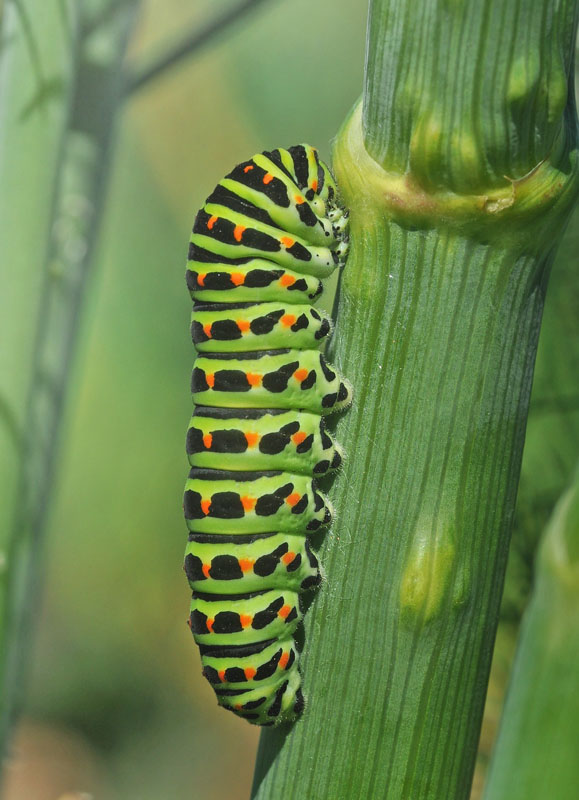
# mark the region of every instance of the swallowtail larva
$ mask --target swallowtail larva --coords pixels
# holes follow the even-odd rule
[[[195,218],[188,259],[187,282],[193,301],[192,336],[197,352],[192,379],[194,410],[187,433],[187,451],[191,467],[183,502],[189,534],[184,566],[193,593],[189,623],[202,655],[203,673],[213,687],[221,705],[253,723],[264,726],[294,719],[304,706],[294,633],[302,618],[301,594],[321,583],[320,569],[307,535],[330,523],[333,510],[314,480],[341,465],[341,451],[325,429],[324,417],[349,405],[351,387],[325,360],[318,346],[333,328],[330,317],[311,304],[322,291],[321,280],[343,264],[347,250],[347,216],[337,203],[335,181],[313,147],[302,145],[261,153],[235,167],[217,186]]]

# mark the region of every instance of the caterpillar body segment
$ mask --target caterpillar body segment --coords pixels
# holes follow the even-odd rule
[[[231,296],[231,292],[235,291],[235,302],[253,302],[280,301],[287,304],[308,303],[319,297],[322,291],[322,283],[318,278],[308,275],[303,275],[292,270],[281,268],[263,259],[240,259],[233,261],[222,261],[215,255],[213,261],[197,260],[207,257],[207,252],[192,243],[189,251],[190,255],[186,277],[187,283],[192,299],[202,302],[227,302]]]
[[[275,683],[280,684],[287,680],[287,676],[298,656],[293,637],[289,636],[274,640],[267,640],[261,643],[233,648],[224,646],[214,647],[200,645],[204,676],[215,686],[217,691],[229,689],[233,690],[260,689],[264,680],[275,678]]]
[[[216,456],[223,469],[264,471],[277,468],[288,472],[320,476],[338,468],[342,461],[341,449],[326,430],[324,417],[300,410],[268,409],[234,409],[197,406],[191,419],[187,435],[187,452],[191,466],[210,468],[216,464]]]
[[[327,363],[322,353],[316,350],[300,350],[285,349],[244,353],[199,354],[194,366],[191,384],[193,399],[196,404],[241,408],[299,408],[318,414],[328,414],[346,407],[351,403],[351,387]]]
[[[298,592],[313,588],[319,584],[319,566],[317,558],[310,548],[307,538],[301,533],[276,532],[242,537],[212,536],[191,534],[185,557],[185,570],[191,589],[196,592],[221,594],[225,591],[237,594],[244,594],[269,588],[288,588]]]
[[[321,280],[343,264],[347,250],[347,217],[336,201],[336,188],[331,174],[312,147],[302,145],[259,154],[235,167],[216,187],[196,217],[189,249],[187,284],[194,303],[190,332],[197,351],[191,382],[194,410],[187,433],[187,452],[191,469],[185,488],[184,511],[189,533],[184,568],[193,593],[189,623],[200,650],[203,672],[223,707],[257,725],[271,725],[295,719],[303,709],[299,660],[293,637],[302,617],[302,594],[321,582],[321,568],[307,537],[332,521],[332,506],[316,485],[316,478],[340,467],[342,452],[325,429],[324,416],[347,407],[351,400],[351,386],[328,364],[318,348],[333,328],[329,316],[311,305],[322,289]]]
[[[279,229],[235,212],[222,206],[208,204],[198,215],[193,231],[196,235],[196,243],[203,248],[214,247],[217,254],[225,258],[244,258],[257,256],[268,257],[272,262],[297,271],[323,278],[331,274],[337,263],[337,257],[329,247],[312,246],[299,236],[289,235]]]
[[[290,657],[285,658],[287,651],[280,647],[273,658],[278,657],[278,667],[269,678],[263,677],[268,673],[263,667],[268,667],[272,659],[264,663],[259,660],[259,656],[254,656],[251,662],[257,666],[248,669],[256,672],[256,679],[246,688],[241,684],[234,688],[226,688],[213,684],[218,701],[221,706],[236,713],[251,722],[264,726],[270,726],[275,724],[274,720],[291,720],[300,714],[304,706],[304,698],[300,689],[301,677],[295,661],[291,659],[291,655],[296,655],[295,647],[290,650]],[[267,681],[268,688],[267,694],[264,698],[264,685]]]
[[[222,472],[218,470],[203,470],[193,468],[185,485],[184,512],[188,527],[191,531],[203,533],[241,534],[266,532],[276,530],[292,532],[317,530],[320,526],[329,524],[332,518],[332,512],[326,497],[316,489],[314,480],[308,476],[275,471],[265,472]]]
[[[198,644],[229,645],[234,641],[239,645],[247,645],[294,633],[302,617],[299,593],[286,588],[282,590],[269,590],[241,595],[219,595],[194,593],[191,605],[191,628]]]
[[[249,349],[259,351],[267,341],[267,349],[284,349],[288,342],[288,328],[292,334],[291,339],[293,348],[304,349],[316,348],[322,339],[330,333],[332,327],[331,318],[324,311],[319,311],[310,305],[297,304],[288,309],[284,303],[264,302],[263,303],[213,304],[198,304],[192,316],[192,338],[198,352],[208,353],[213,352],[243,352]]]

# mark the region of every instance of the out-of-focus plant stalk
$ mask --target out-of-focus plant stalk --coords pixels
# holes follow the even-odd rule
[[[342,280],[332,358],[355,386],[354,406],[337,427],[348,457],[333,491],[338,517],[321,550],[328,578],[306,619],[305,678],[306,714],[291,730],[269,729],[262,733],[253,798],[306,797],[321,800],[441,800],[462,800],[469,795],[508,549],[540,321],[550,263],[578,191],[576,116],[569,81],[577,13],[576,0],[428,0],[422,3],[376,0],[371,4],[364,99],[338,135],[333,163],[345,205],[350,209],[351,249]]]
[[[10,343],[13,372],[2,376],[5,416],[0,422],[0,436],[12,432],[13,444],[0,452],[2,472],[10,477],[3,484],[3,515],[0,533],[3,563],[0,604],[0,753],[4,753],[22,687],[23,657],[30,631],[42,555],[41,540],[49,508],[63,410],[85,297],[86,283],[99,228],[108,173],[111,139],[122,95],[122,61],[137,0],[125,0],[99,20],[101,14],[110,10],[104,0],[69,3],[70,20],[62,13],[67,6],[24,0],[8,4],[5,15],[8,45],[4,53],[5,93],[0,101],[15,103],[2,125],[8,137],[14,137],[12,152],[0,151],[0,167],[3,154],[17,174],[20,160],[26,177],[29,157],[52,166],[39,193],[32,174],[28,183],[0,183],[0,205],[15,202],[9,190],[16,191],[15,231],[9,232],[10,249],[2,254],[7,286],[15,287],[12,302],[4,296],[8,314],[5,342]],[[31,137],[27,115],[43,118],[57,117],[51,137],[39,131],[28,149],[17,139]],[[83,35],[80,25],[94,19],[89,35]],[[23,343],[18,334],[23,325],[27,333]],[[14,397],[14,383],[20,387],[18,397]],[[27,89],[26,76],[36,92]],[[20,59],[18,70],[10,59]]]
[[[50,257],[50,241],[53,229],[56,188],[75,83],[76,52],[78,39],[78,15],[73,1],[48,6],[42,0],[6,1],[2,15],[0,70],[0,272],[2,289],[0,301],[0,741],[4,740],[12,707],[8,686],[16,670],[8,640],[14,637],[18,626],[14,612],[15,593],[23,567],[22,559],[14,559],[23,501],[20,491],[24,462],[33,446],[27,419],[28,398],[35,389],[32,364],[40,335],[39,325],[47,280],[45,267]]]
[[[6,289],[0,300],[0,758],[4,754],[23,683],[24,654],[30,634],[42,552],[40,547],[55,479],[59,434],[87,292],[91,262],[98,239],[111,158],[116,119],[130,90],[146,85],[180,58],[199,49],[211,37],[260,4],[261,0],[249,0],[220,16],[203,30],[190,32],[181,45],[130,78],[124,68],[126,46],[139,0],[81,0],[47,4],[42,0],[7,0],[2,16],[2,42],[0,64],[0,282]]]
[[[498,736],[494,749],[484,796],[485,800],[541,800],[548,797],[560,800],[575,800],[579,785],[579,760],[577,756],[579,735],[579,470],[574,483],[559,502],[544,536],[538,555],[535,585],[530,604],[525,613],[514,666]]]

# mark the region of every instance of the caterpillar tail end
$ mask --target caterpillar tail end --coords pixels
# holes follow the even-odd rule
[[[260,688],[245,692],[241,703],[239,696],[226,694],[221,695],[217,691],[218,703],[221,707],[234,713],[252,724],[262,727],[272,727],[294,722],[300,717],[305,706],[304,694],[301,687],[302,681],[297,662],[292,669],[283,677],[283,681],[266,689]]]

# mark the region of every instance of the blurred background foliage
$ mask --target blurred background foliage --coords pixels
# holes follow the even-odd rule
[[[213,693],[200,674],[198,655],[185,625],[189,593],[180,567],[186,534],[181,512],[181,495],[186,473],[184,435],[191,407],[188,380],[194,353],[188,337],[189,301],[183,278],[188,235],[196,210],[217,181],[233,165],[253,152],[303,141],[314,142],[328,159],[330,142],[362,87],[366,3],[342,0],[338,12],[332,0],[266,0],[219,37],[126,99],[117,142],[93,277],[90,281],[63,428],[64,436],[43,561],[43,589],[36,608],[31,678],[4,785],[5,800],[80,800],[83,792],[102,800],[228,799],[248,797],[258,732],[216,708]],[[514,646],[514,635],[530,591],[535,544],[555,501],[567,483],[579,451],[579,323],[579,292],[573,261],[578,246],[579,218],[576,212],[553,271],[539,353],[512,554],[481,749],[481,767],[488,757]],[[183,34],[234,3],[205,0],[143,0],[130,46],[128,67],[148,62]]]
[[[213,692],[201,676],[198,654],[187,627],[188,590],[181,566],[187,534],[180,507],[187,468],[183,442],[191,406],[189,379],[194,353],[188,334],[190,306],[184,275],[188,239],[195,212],[218,180],[236,163],[255,151],[303,141],[314,142],[328,158],[331,140],[362,86],[366,8],[353,0],[341,3],[339,15],[332,0],[265,0],[220,36],[126,99],[115,149],[94,273],[89,284],[65,416],[59,468],[43,555],[43,587],[36,606],[32,666],[25,708],[5,774],[5,800],[51,800],[83,792],[102,800],[165,800],[242,798],[249,796],[258,731],[217,709]],[[129,47],[128,67],[136,67],[171,48],[171,43],[240,1],[144,0]]]

